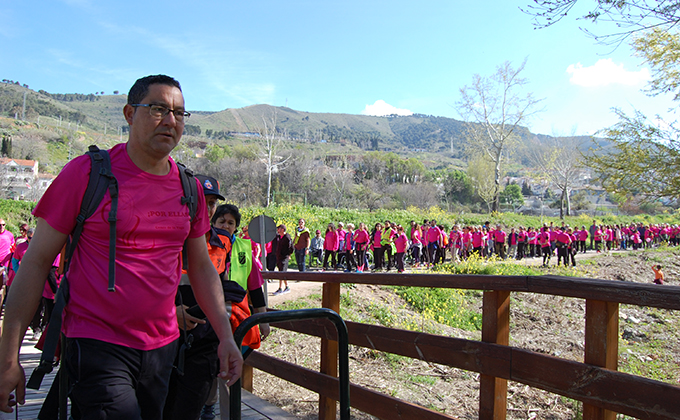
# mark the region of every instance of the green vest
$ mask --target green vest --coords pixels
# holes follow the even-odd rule
[[[297,245],[299,239],[301,235],[305,232],[306,232],[310,235],[309,236],[311,240],[311,234],[308,228],[306,227],[301,231],[300,231],[296,228],[295,233],[296,231],[296,234],[294,240],[294,245]]]
[[[252,247],[251,240],[240,238],[235,235],[231,250],[231,260],[228,275],[228,279],[235,282],[241,286],[244,290],[248,291],[248,280],[252,267]]]
[[[391,237],[392,229],[390,228],[385,230],[384,230],[381,235],[381,245],[386,245],[390,243],[391,241]]]

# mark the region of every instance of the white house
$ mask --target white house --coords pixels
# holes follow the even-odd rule
[[[12,199],[33,199],[34,191],[38,186],[38,161],[19,159],[13,159],[4,157],[0,159],[0,190],[3,198]]]

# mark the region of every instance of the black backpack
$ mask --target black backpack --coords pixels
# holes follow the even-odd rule
[[[55,296],[55,304],[47,329],[40,363],[33,372],[27,384],[28,388],[39,390],[44,375],[51,373],[55,364],[55,356],[61,331],[62,313],[69,299],[69,283],[66,275],[71,258],[76,248],[86,220],[93,215],[108,190],[111,198],[111,206],[108,217],[110,228],[109,255],[109,279],[108,288],[109,292],[115,292],[116,230],[118,195],[118,183],[111,169],[111,161],[108,151],[99,149],[96,145],[91,145],[86,153],[91,158],[91,169],[88,184],[82,202],[80,212],[76,220],[76,225],[67,242],[66,247],[64,266],[64,276]],[[183,190],[182,204],[189,206],[191,221],[195,217],[198,205],[198,188],[192,171],[181,164],[177,163]],[[186,253],[183,253],[183,261],[186,266]]]

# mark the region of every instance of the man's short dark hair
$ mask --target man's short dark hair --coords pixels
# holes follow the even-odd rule
[[[237,229],[240,225],[241,217],[242,217],[238,207],[232,204],[225,204],[218,206],[211,220],[212,224],[215,224],[218,218],[226,214],[230,214],[234,217],[236,224]]]
[[[154,84],[161,84],[176,87],[181,91],[181,87],[178,81],[169,76],[163,75],[150,75],[137,80],[131,88],[128,95],[127,102],[129,104],[139,104],[148,94],[150,86]]]

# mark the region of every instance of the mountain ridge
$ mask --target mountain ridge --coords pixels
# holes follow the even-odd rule
[[[191,111],[192,115],[187,122],[185,134],[197,137],[205,137],[212,140],[225,139],[244,133],[257,133],[267,125],[276,125],[277,131],[288,138],[302,142],[351,144],[365,151],[374,150],[389,151],[404,155],[423,153],[435,154],[447,159],[466,160],[465,122],[452,118],[420,114],[405,116],[374,116],[355,114],[299,111],[286,107],[278,107],[265,104],[255,104],[240,108],[227,108],[221,111]],[[100,132],[127,132],[127,125],[122,114],[122,108],[126,102],[128,95],[80,94],[52,94],[41,90],[37,92],[17,83],[5,80],[0,86],[0,113],[10,117],[20,117],[24,112],[23,102],[26,97],[26,120],[33,121],[49,118],[58,121],[60,125],[68,123],[87,127]],[[520,142],[525,148],[537,143],[541,143],[550,136],[531,133],[527,127],[520,127],[518,131]],[[520,156],[520,161],[526,161],[525,157]]]

